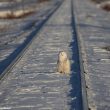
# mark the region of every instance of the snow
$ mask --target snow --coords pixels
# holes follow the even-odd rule
[[[53,15],[44,26],[40,32],[36,35],[36,37],[27,51],[20,61],[16,65],[13,69],[9,74],[7,78],[5,79],[4,80],[0,86],[0,92],[4,92],[2,93],[6,96],[0,95],[1,100],[0,105],[3,109],[3,107],[7,107],[17,110],[15,109],[26,110],[30,109],[33,110],[68,110],[74,110],[76,109],[81,110],[82,108],[82,104],[80,80],[80,71],[78,63],[78,55],[76,55],[78,49],[74,46],[76,46],[74,42],[75,38],[74,31],[71,26],[71,0],[65,0],[63,4],[61,6]],[[71,61],[72,70],[70,75],[64,75],[57,72],[56,68],[58,57],[58,53],[63,50],[66,51]]]
[[[110,43],[110,33],[109,29],[110,25],[109,21],[110,19],[110,15],[106,12],[98,8],[97,7],[97,6],[90,1],[88,0],[83,0],[83,2],[80,0],[74,0],[74,5],[76,22],[78,31],[78,36],[80,41],[83,63],[85,74],[87,90],[87,95],[89,107],[92,110],[109,110],[110,108],[110,69],[109,71],[110,65],[110,51],[108,51],[103,47],[108,47],[109,49]]]
[[[11,53],[24,42],[28,35],[33,31],[34,31],[34,26],[37,26],[44,18],[47,15],[46,12],[47,11],[52,8],[55,7],[55,3],[57,2],[54,2],[50,3],[46,3],[42,4],[37,7],[37,13],[36,11],[33,16],[33,13],[32,15],[25,17],[27,18],[15,19],[0,19],[0,62],[1,62],[11,54],[9,53]],[[7,11],[7,8],[2,14],[2,11],[0,11],[1,15],[4,16],[8,13],[10,13],[10,11]],[[19,10],[14,13],[18,15],[19,15],[19,11],[21,13],[23,12]],[[31,11],[31,8],[30,9]]]

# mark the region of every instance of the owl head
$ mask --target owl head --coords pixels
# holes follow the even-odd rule
[[[62,50],[59,54],[59,61],[63,62],[63,61],[67,60],[68,56],[67,58],[67,53],[63,51]]]

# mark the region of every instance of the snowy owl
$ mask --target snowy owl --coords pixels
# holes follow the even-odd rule
[[[58,56],[57,69],[58,72],[61,73],[69,74],[70,72],[70,62],[68,58],[67,53],[63,51],[61,51]]]

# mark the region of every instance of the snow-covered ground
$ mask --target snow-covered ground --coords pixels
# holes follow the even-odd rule
[[[80,84],[75,82],[78,77],[76,72],[73,69],[72,75],[68,76],[59,75],[56,71],[56,64],[58,52],[61,50],[64,50],[68,52],[70,58],[72,63],[75,64],[72,58],[72,53],[75,54],[70,44],[75,42],[72,36],[72,31],[70,25],[70,0],[66,0],[60,9],[60,10],[56,12],[43,29],[43,31],[38,34],[38,38],[35,40],[27,53],[23,58],[20,63],[17,64],[15,68],[11,71],[10,75],[4,81],[0,87],[0,109],[3,110],[9,109],[8,110],[39,110],[63,110],[65,106],[66,110],[72,109],[70,110],[80,109],[81,104],[78,100],[79,92],[78,86],[76,85]],[[90,110],[109,110],[110,108],[110,70],[109,72],[110,64],[110,17],[109,12],[104,11],[100,9],[94,4],[89,0],[74,0],[74,8],[76,20],[78,36],[79,38],[81,49],[84,68],[86,82],[88,102]],[[42,5],[37,12],[25,18],[21,19],[15,19],[11,20],[3,19],[0,20],[0,62],[4,59],[12,52],[25,40],[27,36],[33,29],[31,27],[45,17],[45,13],[55,5],[55,1],[53,0],[50,4]],[[76,65],[74,65],[74,69],[76,69]],[[77,108],[79,105],[79,109]]]
[[[44,26],[36,36],[36,37],[25,54],[22,58],[16,65],[6,78],[6,80],[5,78],[0,86],[0,109],[3,110],[9,109],[10,110],[82,110],[82,99],[80,79],[80,71],[78,57],[78,51],[76,45],[77,45],[75,31],[72,27],[71,21],[71,0],[65,0],[63,4],[61,6],[53,15]],[[65,75],[58,73],[57,72],[57,65],[58,55],[59,51],[66,51],[68,54],[69,58],[71,62],[71,67],[72,67],[70,75]]]
[[[74,6],[76,21],[78,32],[78,34],[81,46],[82,55],[84,67],[86,82],[87,90],[88,102],[90,110],[110,110],[110,69],[109,71],[110,65],[110,13],[103,10],[99,8],[89,0],[74,0]]]
[[[36,25],[40,22],[42,21],[49,11],[49,10],[53,9],[58,1],[50,1],[48,2],[40,3],[40,6],[38,3],[36,6],[36,10],[35,8],[34,13],[30,14],[29,16],[17,19],[16,18],[14,19],[0,19],[0,62],[6,58],[8,56],[18,47],[19,47],[20,44],[23,43],[23,42],[32,31],[33,31],[34,25]],[[27,4],[30,5],[32,4]],[[8,10],[7,8],[6,10]]]

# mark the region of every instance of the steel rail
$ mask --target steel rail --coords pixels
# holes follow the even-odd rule
[[[35,31],[34,29],[28,37],[27,35],[27,39],[16,49],[15,50],[14,52],[9,55],[6,59],[1,62],[0,63],[0,84],[8,74],[13,68],[16,64],[23,56],[28,48],[31,44],[35,38],[35,35],[38,34],[38,33],[44,25],[51,17],[54,13],[61,5],[63,2],[63,0],[61,1],[56,3],[54,9],[50,10],[50,11],[46,17],[37,25],[35,25]]]
[[[81,83],[81,88],[82,100],[83,108],[80,110],[89,110],[87,96],[86,85],[84,73],[84,69],[82,57],[80,41],[78,35],[77,29],[77,25],[74,12],[74,2],[75,1],[71,0],[71,11],[72,19],[71,17],[72,21],[72,28],[74,31],[75,37],[76,35],[75,39],[78,47],[77,46],[78,52],[79,61],[80,69],[80,75],[81,79],[80,77]]]

